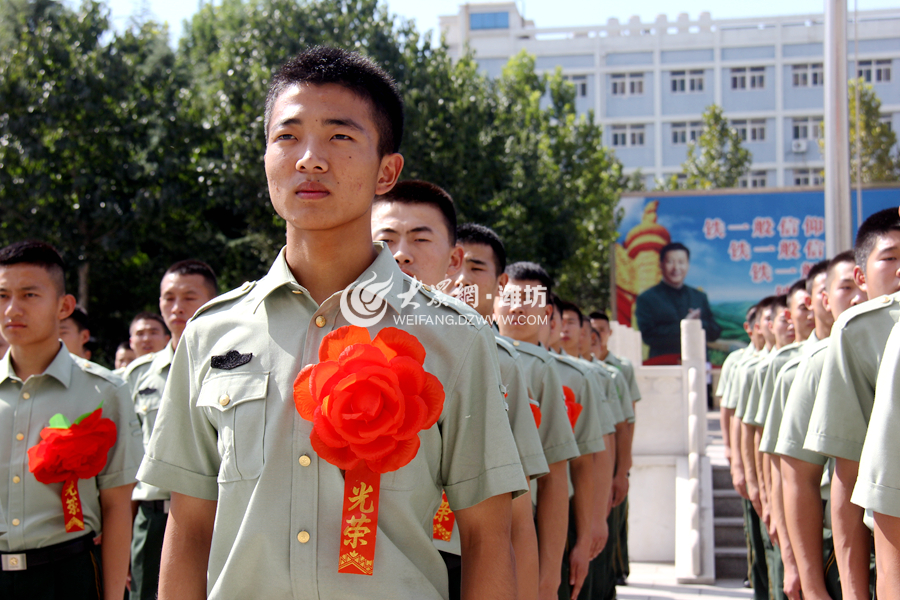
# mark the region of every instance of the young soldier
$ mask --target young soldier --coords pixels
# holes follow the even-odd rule
[[[265,115],[265,165],[272,205],[286,223],[286,245],[264,279],[223,295],[196,314],[179,341],[149,449],[138,479],[173,491],[160,576],[160,599],[276,597],[281,598],[447,598],[446,568],[433,544],[433,517],[445,491],[459,527],[462,550],[462,597],[512,599],[517,593],[510,545],[511,499],[527,486],[504,411],[494,337],[470,309],[454,302],[439,307],[441,298],[402,273],[388,250],[371,240],[372,201],[395,186],[404,163],[399,151],[403,119],[402,100],[390,76],[360,54],[317,46],[288,61],[271,80]],[[443,387],[443,405],[437,423],[417,433],[418,450],[406,465],[379,475],[380,497],[376,528],[371,526],[374,497],[362,482],[355,493],[345,489],[342,468],[341,447],[359,456],[336,428],[342,418],[357,422],[347,403],[315,410],[333,429],[309,422],[308,403],[297,407],[291,391],[303,366],[315,365],[318,374],[337,362],[317,363],[318,355],[332,356],[341,348],[339,338],[325,335],[355,321],[357,329],[342,329],[337,334],[362,336],[361,328],[382,345],[413,336],[424,351],[424,370]],[[301,387],[296,398],[322,400],[319,389]],[[344,519],[344,504],[363,516]],[[451,327],[435,324],[450,319],[469,323]],[[362,300],[380,299],[371,313]],[[430,411],[438,391],[429,388]],[[364,348],[384,354],[374,342]],[[384,329],[402,323],[403,331]]]
[[[136,356],[128,341],[124,342],[121,342],[117,347],[114,359],[115,361],[115,372],[119,375],[123,374],[126,367],[135,360]]]
[[[402,270],[408,275],[414,275],[425,284],[435,286],[445,282],[444,288],[449,292],[446,283],[461,271],[464,249],[456,243],[456,212],[451,196],[439,187],[428,182],[412,180],[398,183],[390,192],[376,198],[373,210],[372,225],[373,239],[385,242]],[[496,337],[502,384],[506,390],[507,414],[525,475],[530,480],[546,475],[549,471],[530,404],[524,373],[516,360],[517,353],[511,344]],[[513,500],[512,541],[516,563],[518,598],[522,600],[537,600],[538,576],[538,553],[530,492]],[[449,540],[435,540],[447,565],[451,600],[460,597],[460,550],[458,530],[453,530]],[[500,290],[495,285],[494,295]],[[485,315],[490,317],[490,308]]]
[[[886,345],[882,365],[879,370],[871,419],[860,458],[858,478],[852,495],[852,502],[873,513],[877,580],[877,597],[882,600],[897,600],[900,596],[900,495],[900,471],[896,462],[898,421],[897,400],[900,396],[897,365],[900,360],[900,326],[895,325]]]
[[[164,319],[159,315],[145,310],[134,317],[129,328],[129,342],[137,358],[160,351],[170,343],[170,335],[166,327]]]
[[[742,434],[742,420],[756,367],[768,354],[774,339],[768,326],[772,318],[772,307],[775,297],[770,295],[759,302],[754,318],[751,340],[755,350],[745,361],[736,366],[735,378],[729,389],[728,407],[734,410],[730,422],[731,470],[734,487],[742,497],[745,525],[745,531],[750,551],[748,555],[748,578],[754,590],[754,597],[760,600],[768,598],[769,581],[765,555],[765,550],[760,523],[761,506],[759,502],[759,491],[757,485],[755,463],[751,462],[746,465],[742,449],[746,442]]]
[[[615,430],[615,420],[609,412],[610,401],[591,367],[576,358],[559,354],[562,328],[562,302],[554,295],[553,302],[554,309],[550,320],[542,329],[541,344],[551,349],[554,365],[564,386],[573,394],[574,402],[583,407],[574,424],[575,433],[582,456],[572,462],[570,481],[574,491],[570,513],[570,528],[569,579],[572,586],[571,599],[592,597],[592,573],[591,562],[600,554],[608,539],[607,513],[611,489],[615,442],[611,435]],[[592,445],[598,449],[589,451]]]
[[[171,333],[171,342],[157,352],[145,355],[133,362],[124,375],[131,391],[135,411],[141,424],[144,448],[147,449],[157,419],[160,403],[174,355],[187,323],[200,308],[218,295],[217,279],[211,267],[199,260],[184,260],[170,266],[161,280],[159,306],[166,327]],[[155,600],[158,592],[160,562],[171,496],[168,490],[139,482],[131,499],[137,503],[131,551],[131,600]],[[159,324],[151,317],[136,321],[135,333],[156,329]],[[145,340],[157,340],[160,336],[151,334],[139,338]]]
[[[12,600],[57,599],[92,599],[121,600],[125,591],[131,530],[130,496],[141,453],[130,403],[122,380],[98,365],[73,357],[59,339],[59,323],[71,314],[76,300],[65,292],[63,262],[54,248],[41,242],[20,242],[0,249],[0,313],[3,333],[11,348],[0,363],[0,422],[5,423],[0,439],[0,514],[4,519],[0,545],[3,566],[0,572],[0,597]],[[71,444],[53,451],[80,459],[81,466],[96,465],[98,474],[86,479],[57,472],[51,475],[74,479],[77,492],[67,491],[65,508],[61,497],[65,482],[42,483],[31,469],[37,469],[40,453],[51,452],[40,436],[56,413],[61,413],[69,423],[100,408],[102,417],[115,425],[107,440],[111,447],[79,440],[77,432],[98,435],[98,428],[107,426],[108,421],[85,420],[83,429],[74,429]],[[95,545],[93,538],[103,530],[103,546]],[[54,422],[51,427],[66,425]]]
[[[561,382],[553,364],[554,360],[546,349],[540,346],[540,322],[547,319],[552,307],[548,301],[521,302],[513,306],[513,302],[503,302],[501,293],[492,292],[492,283],[485,281],[485,296],[478,301],[493,303],[494,321],[501,335],[512,343],[525,370],[530,397],[537,403],[541,416],[539,431],[550,473],[537,481],[535,517],[539,552],[539,584],[538,591],[540,600],[551,600],[563,593],[569,594],[569,579],[562,577],[561,566],[564,562],[569,515],[568,490],[568,461],[580,456],[579,448],[569,421]],[[552,290],[552,281],[543,269],[533,263],[516,263],[507,267],[496,279],[497,285],[508,286],[511,276],[519,277],[519,284],[526,282],[532,289],[543,288],[546,301]],[[463,236],[464,270],[470,271],[465,280],[475,284],[481,279],[481,266],[488,267],[489,257],[477,243],[467,242]]]
[[[823,473],[827,458],[803,447],[829,341],[830,326],[821,329],[817,315],[816,335],[820,339],[806,350],[797,366],[792,385],[785,395],[784,410],[774,451],[779,454],[782,472],[785,521],[800,579],[802,592],[805,598],[827,599],[840,596],[840,583],[835,563],[829,517],[824,520],[821,499],[829,499],[828,483],[823,486]],[[822,304],[831,314],[831,319],[823,318],[822,322],[832,324],[839,315],[852,306],[865,300],[865,295],[856,285],[853,278],[855,262],[852,250],[839,254],[829,262],[826,278],[827,289]]]
[[[844,313],[835,324],[829,345],[804,447],[835,458],[835,472],[831,488],[833,533],[843,595],[847,599],[864,597],[869,591],[869,548],[871,544],[871,533],[863,522],[863,509],[851,503],[850,498],[856,479],[861,451],[872,408],[877,373],[889,333],[900,315],[896,303],[900,297],[896,293],[900,288],[900,218],[896,207],[875,213],[860,225],[854,248],[857,266],[853,274],[860,288],[867,293],[869,301]]]
[[[89,361],[91,357],[91,351],[86,347],[90,340],[90,334],[88,317],[85,311],[77,305],[73,310],[71,315],[62,321],[59,326],[59,331],[60,339],[66,346],[69,353]]]

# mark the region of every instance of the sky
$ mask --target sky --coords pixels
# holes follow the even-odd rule
[[[666,14],[673,19],[681,12],[686,12],[694,20],[702,11],[709,11],[714,19],[817,13],[824,12],[823,0],[794,0],[788,3],[781,0],[759,0],[746,4],[742,2],[714,2],[710,0],[680,0],[674,3],[666,0],[631,0],[623,4],[593,0],[518,0],[519,10],[538,27],[556,27],[602,25],[611,17],[618,18],[620,22],[627,22],[633,14],[640,16],[644,22],[654,21],[658,14]],[[129,17],[139,7],[146,6],[156,19],[169,23],[173,46],[180,35],[183,20],[189,18],[197,11],[199,0],[106,0],[110,7],[115,25],[120,28],[125,27]],[[437,30],[439,16],[458,13],[461,2],[457,0],[387,0],[389,11],[401,17],[414,20],[420,30]],[[856,0],[859,10],[896,8],[898,0]],[[848,2],[848,9],[852,14],[853,2]]]

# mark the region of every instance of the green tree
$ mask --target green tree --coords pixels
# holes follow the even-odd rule
[[[731,127],[724,115],[721,107],[714,104],[707,107],[702,116],[703,130],[698,140],[689,142],[687,150],[687,159],[682,165],[683,180],[674,175],[667,180],[657,181],[657,187],[664,189],[716,189],[737,187],[739,179],[748,172],[752,159],[751,153],[743,147],[741,138],[737,131]]]
[[[900,158],[897,151],[897,134],[891,129],[889,124],[881,121],[881,102],[874,90],[873,86],[860,79],[850,79],[848,86],[850,123],[849,128],[850,154],[851,163],[850,168],[851,181],[856,182],[859,169],[861,183],[893,182],[900,179]],[[825,151],[824,135],[818,141],[823,156]],[[857,150],[857,131],[859,131],[859,154]],[[859,95],[859,112],[857,108],[857,87]],[[824,120],[819,130],[824,133]],[[857,112],[859,117],[859,130],[857,130]]]

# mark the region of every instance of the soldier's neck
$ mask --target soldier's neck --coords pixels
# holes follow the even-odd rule
[[[368,214],[366,218],[334,230],[320,231],[299,230],[288,228],[287,233],[286,259],[288,266],[299,284],[308,290],[313,300],[320,304],[334,294],[343,290],[357,279],[374,261],[378,255],[373,245],[371,237],[371,222]]]
[[[26,346],[10,346],[10,363],[17,377],[24,382],[33,375],[40,375],[49,367],[61,349],[61,343],[54,334],[52,338]]]

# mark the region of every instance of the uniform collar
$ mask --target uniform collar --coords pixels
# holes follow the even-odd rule
[[[160,371],[170,366],[174,357],[175,350],[170,343],[166,344],[165,348],[155,354],[152,361],[152,365]]]
[[[403,281],[412,279],[404,274],[398,267],[394,258],[383,242],[378,241],[373,243],[377,256],[371,265],[352,283],[342,293],[364,285],[373,286],[391,281],[391,285],[378,294],[398,313],[402,312],[403,302],[399,295],[404,291]],[[256,287],[258,300],[254,307],[254,311],[274,291],[285,286],[295,292],[301,292],[308,295],[308,290],[298,283],[286,262],[286,246],[280,252],[266,276],[261,279]]]
[[[74,361],[64,344],[60,341],[60,349],[54,359],[41,375],[51,376],[60,382],[64,387],[68,388],[71,381],[72,369],[74,365]],[[18,381],[22,380],[16,375],[11,363],[11,351],[7,351],[5,355],[0,361],[0,384],[8,379]]]

